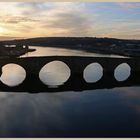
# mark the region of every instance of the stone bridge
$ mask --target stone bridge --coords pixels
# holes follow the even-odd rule
[[[38,92],[51,92],[72,91],[78,91],[96,89],[100,89],[117,87],[137,85],[140,85],[140,59],[136,58],[132,59],[128,58],[114,58],[94,57],[90,57],[70,56],[47,56],[45,57],[32,57],[20,58],[4,59],[0,59],[0,66],[1,70],[4,65],[11,63],[17,64],[21,66],[25,69],[26,73],[26,77],[24,81],[21,84],[14,87],[10,87],[1,82],[0,83],[0,91],[4,91],[27,92],[37,93]],[[41,69],[47,63],[58,60],[56,61],[61,61],[63,62],[70,68],[71,74],[69,78],[64,84],[59,86],[56,88],[51,88],[47,85],[46,85],[41,81],[39,77],[39,73]],[[98,63],[102,66],[103,70],[103,75],[101,79],[95,83],[87,83],[83,77],[83,72],[86,67],[87,66],[92,63]],[[127,63],[131,68],[131,74],[127,80],[121,82],[116,80],[114,76],[114,71],[116,67],[123,63]]]

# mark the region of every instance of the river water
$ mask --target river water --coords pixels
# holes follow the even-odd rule
[[[50,93],[49,92],[36,94],[12,92],[0,92],[0,136],[3,137],[105,137],[105,136],[109,137],[134,136],[132,137],[140,136],[140,87],[130,86],[132,87],[115,87],[111,89],[101,89],[80,91],[74,92],[74,91]],[[68,79],[70,75],[70,71],[68,67],[63,62],[55,61],[43,67],[39,74],[39,76],[43,83],[54,86],[62,84]],[[121,57],[123,56],[111,55],[104,55],[73,50],[62,49],[46,47],[46,48],[41,47],[37,47],[35,52],[31,52],[22,56],[23,57],[39,56],[62,55],[92,56],[107,57]],[[10,86],[16,85],[19,81],[20,84],[25,77],[26,72],[19,66],[13,64],[9,64],[3,68],[3,73],[1,79],[4,83]],[[97,82],[102,76],[102,69],[101,65],[97,63],[93,63],[86,68],[84,72],[84,77],[87,82]],[[130,67],[126,64],[122,64],[115,70],[114,75],[118,81],[122,81],[128,78],[131,73]]]

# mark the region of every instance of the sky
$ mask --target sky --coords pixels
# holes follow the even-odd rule
[[[0,2],[0,39],[7,38],[20,38],[43,37],[48,37],[61,36],[72,37],[70,36],[79,37],[106,37],[128,39],[140,39],[140,2],[130,2],[132,3],[124,2],[126,3],[118,2],[104,2],[106,3],[100,2],[43,2]]]

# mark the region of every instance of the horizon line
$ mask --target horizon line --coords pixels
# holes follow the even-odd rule
[[[24,40],[29,39],[44,38],[95,38],[99,39],[97,38],[106,39],[104,38],[108,39],[112,39],[125,40],[134,40],[138,41],[136,40],[140,41],[140,39],[134,39],[122,38],[108,37],[103,37],[89,36],[43,36],[29,37],[28,38],[24,37],[13,37],[0,36],[0,42],[3,41],[7,41],[18,40],[22,40],[26,39]],[[3,39],[2,41],[1,37],[3,38],[7,38],[8,39]]]

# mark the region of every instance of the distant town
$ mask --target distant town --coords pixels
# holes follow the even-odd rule
[[[77,50],[81,50],[85,51],[90,52],[105,54],[116,54],[125,56],[136,57],[140,57],[140,40],[127,40],[123,39],[107,38],[86,37],[39,37],[39,38],[19,39],[12,40],[8,40],[0,41],[0,55],[3,56],[13,57],[14,56],[16,57],[26,53],[30,51],[36,51],[31,49],[30,50],[29,46],[36,46],[48,47],[46,46],[53,47],[64,48]]]

